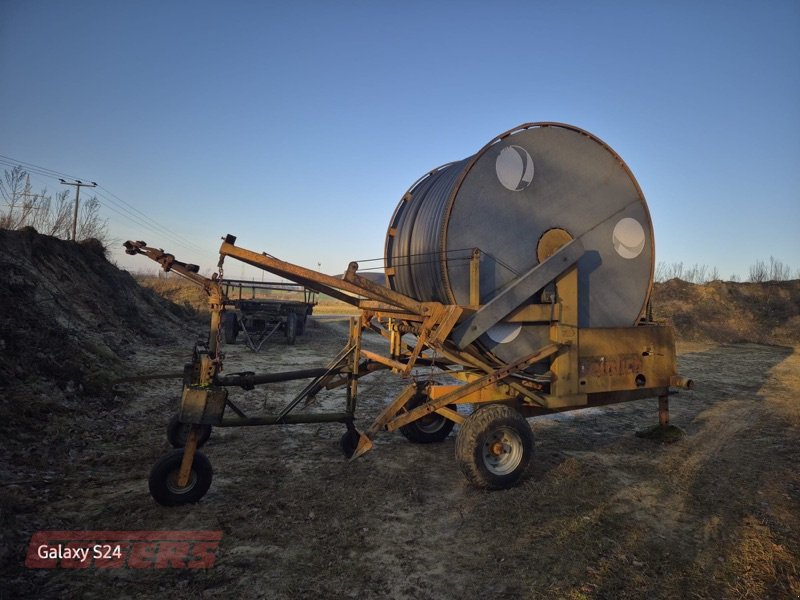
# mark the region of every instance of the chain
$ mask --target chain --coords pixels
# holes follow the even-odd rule
[[[217,273],[216,283],[220,292],[219,298],[220,304],[220,317],[216,333],[216,352],[213,361],[213,363],[218,371],[220,373],[224,372],[223,363],[223,354],[221,350],[222,346],[222,306],[223,302],[222,293],[222,284],[224,276],[223,263],[224,257],[220,256]]]

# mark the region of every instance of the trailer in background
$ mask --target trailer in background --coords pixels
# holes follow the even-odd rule
[[[225,343],[231,344],[235,343],[240,333],[244,335],[245,343],[255,352],[259,352],[265,342],[277,331],[283,332],[288,344],[294,344],[297,337],[303,335],[308,319],[317,303],[318,292],[297,284],[281,282],[262,282],[242,280],[224,280],[221,285],[224,296],[224,310],[221,321],[221,329]]]

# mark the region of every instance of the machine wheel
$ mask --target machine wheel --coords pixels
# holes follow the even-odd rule
[[[238,335],[238,324],[235,313],[226,312],[222,314],[222,318],[221,325],[223,333],[223,339],[226,344],[234,344]]]
[[[456,423],[439,414],[434,412],[415,421],[401,427],[399,429],[403,436],[413,443],[436,443],[441,442],[446,439]],[[428,401],[428,396],[423,393],[419,393],[414,396],[406,403],[405,408],[409,411]],[[450,409],[457,410],[456,405],[447,405]]]
[[[188,485],[183,488],[178,487],[176,481],[184,453],[182,449],[177,449],[171,451],[159,459],[152,468],[149,478],[149,487],[152,497],[160,504],[164,506],[176,506],[184,504],[198,502],[207,492],[211,484],[213,473],[209,460],[201,453],[197,452],[194,456]]]
[[[184,423],[180,422],[177,414],[171,417],[167,426],[167,438],[170,444],[174,448],[182,448],[184,447],[191,428],[191,424]],[[197,441],[197,447],[199,448],[203,446],[209,438],[212,432],[212,425],[201,425]]]
[[[340,448],[345,458],[350,459],[353,455],[357,447],[359,440],[359,433],[354,429],[347,429],[340,439]]]
[[[488,489],[505,489],[515,485],[521,481],[533,456],[534,446],[533,433],[527,421],[517,410],[503,404],[493,404],[478,408],[461,426],[456,442],[455,455],[461,469],[467,479],[476,486]]]
[[[305,313],[301,314],[297,313],[296,335],[301,336],[304,334],[306,326],[307,318],[307,314]]]
[[[286,317],[286,336],[288,345],[293,345],[295,342],[297,334],[297,315],[293,312],[289,312]]]

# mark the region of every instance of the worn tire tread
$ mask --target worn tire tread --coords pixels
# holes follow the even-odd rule
[[[533,434],[527,421],[520,412],[511,407],[501,404],[490,404],[478,408],[474,413],[469,416],[461,426],[456,439],[455,450],[456,460],[467,480],[474,486],[486,489],[507,489],[520,483],[525,477],[532,459],[534,450]],[[497,476],[483,469],[477,451],[482,445],[480,438],[491,427],[500,425],[513,426],[522,436],[524,445],[529,445],[523,455],[521,464],[511,475]]]

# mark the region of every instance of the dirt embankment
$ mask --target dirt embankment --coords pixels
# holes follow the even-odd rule
[[[160,344],[173,343],[186,327],[186,310],[139,286],[131,275],[106,260],[102,247],[96,242],[74,243],[27,231],[0,230],[0,270],[4,275],[4,285],[0,286],[0,347],[5,358],[0,364],[0,386],[30,386],[40,380],[54,382],[60,389],[70,393],[84,388],[91,393],[98,392],[109,381],[124,371],[123,360],[132,355],[134,346],[141,342]]]
[[[693,284],[677,279],[673,279],[664,283],[656,284],[652,297],[654,317],[671,323],[675,329],[677,338],[688,341],[700,341],[722,343],[754,343],[776,345],[792,345],[800,343],[800,280],[757,283],[741,283],[716,281],[705,284]]]

